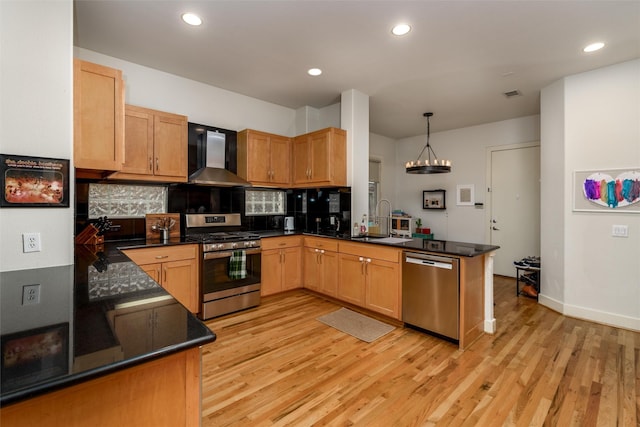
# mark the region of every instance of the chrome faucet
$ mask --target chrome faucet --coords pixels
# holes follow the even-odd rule
[[[376,222],[380,216],[379,212],[382,202],[386,202],[388,206],[389,210],[388,216],[386,217],[387,219],[387,236],[391,236],[392,214],[392,207],[390,201],[386,199],[382,199],[377,203],[375,212],[376,218]]]

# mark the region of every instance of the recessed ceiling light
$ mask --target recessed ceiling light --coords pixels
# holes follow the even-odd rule
[[[588,45],[582,50],[587,53],[588,53],[596,51],[601,49],[604,47],[604,43],[600,42],[596,42]]]
[[[399,24],[393,27],[392,32],[395,35],[399,36],[404,35],[411,31],[411,27],[407,24],[402,23],[404,24]]]
[[[322,70],[318,68],[312,68],[307,71],[309,75],[314,76],[318,76],[322,74]]]
[[[188,24],[194,26],[198,26],[202,24],[202,19],[198,16],[196,14],[190,13],[185,13],[181,16],[183,20],[183,21]]]

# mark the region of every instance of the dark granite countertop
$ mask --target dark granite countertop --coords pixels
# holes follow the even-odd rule
[[[262,238],[287,236],[296,234],[310,236],[332,238],[354,242],[389,246],[407,250],[426,252],[459,257],[475,257],[499,249],[499,246],[442,240],[434,240],[418,238],[388,238],[385,236],[371,236],[353,237],[347,234],[322,234],[303,232],[286,233],[282,231],[269,231],[267,232],[259,232]]]
[[[176,352],[215,341],[216,335],[121,252],[118,248],[158,246],[162,243],[140,240],[104,244],[102,252],[94,252],[93,247],[76,245],[74,265],[0,272],[0,320],[2,353],[0,393],[0,407],[12,403],[68,386]],[[24,285],[39,285],[39,303],[29,304],[23,300]],[[153,322],[148,319],[164,317],[165,322]],[[177,240],[166,245],[185,243]],[[131,345],[146,341],[146,345]]]

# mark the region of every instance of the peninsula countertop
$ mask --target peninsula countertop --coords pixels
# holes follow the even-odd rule
[[[348,241],[388,246],[406,250],[434,253],[444,255],[460,257],[473,257],[485,254],[499,249],[499,246],[474,243],[416,238],[391,237],[375,235],[369,236],[351,236],[347,234],[295,232],[286,232],[270,230],[256,232],[263,238],[297,235],[317,237],[334,238],[343,241]]]
[[[118,247],[141,246],[147,243],[131,241],[107,244],[102,252],[95,252],[89,247],[76,245],[74,265],[0,272],[2,356],[0,407],[117,371],[180,351],[215,341],[216,335],[135,264],[119,251]],[[167,321],[142,321],[134,327],[118,328],[113,326],[118,315],[149,319],[150,313]],[[141,346],[124,346],[125,342],[146,342]],[[39,285],[34,288],[24,288],[31,285]]]

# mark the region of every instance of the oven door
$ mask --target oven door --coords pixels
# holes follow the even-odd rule
[[[233,274],[230,263],[233,251],[211,252],[207,252],[203,254],[202,267],[202,281],[203,301],[206,302],[220,297],[229,295],[234,293],[236,288],[240,293],[242,288],[248,287],[255,289],[257,284],[259,286],[261,278],[261,249],[258,248],[244,250],[246,257],[245,265],[246,269],[246,274]]]

